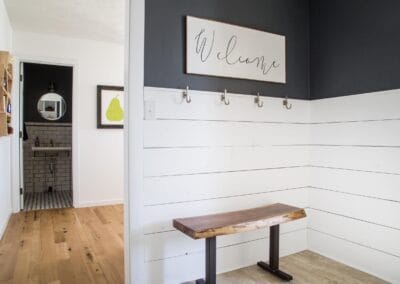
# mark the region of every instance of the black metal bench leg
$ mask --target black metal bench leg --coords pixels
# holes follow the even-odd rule
[[[266,263],[261,261],[257,263],[259,267],[260,267],[265,270],[282,279],[288,281],[292,280],[293,278],[292,276],[280,270],[279,269],[279,225],[275,225],[270,227],[270,235],[269,258],[269,264]]]
[[[205,284],[203,283],[210,284],[216,284],[216,237],[211,237],[213,238],[207,238],[206,241],[206,254],[205,252],[206,258],[206,264],[205,262],[206,268],[206,277],[205,281],[202,279],[196,280],[196,284]]]

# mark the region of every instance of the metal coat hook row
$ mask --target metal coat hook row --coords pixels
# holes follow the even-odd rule
[[[189,88],[190,87],[186,86],[186,90],[183,91],[183,96],[182,96],[184,100],[188,103],[191,103],[191,97],[189,95]]]
[[[221,101],[223,101],[225,105],[229,105],[230,103],[230,102],[227,96],[227,90],[225,89],[223,94],[221,96]]]
[[[262,108],[264,103],[261,99],[260,95],[258,92],[257,95],[254,100],[254,101],[257,105],[258,107]]]
[[[292,108],[292,104],[289,104],[287,95],[283,101],[283,105],[287,108],[285,109],[290,110]]]

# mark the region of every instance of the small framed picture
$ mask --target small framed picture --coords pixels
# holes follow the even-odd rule
[[[97,128],[123,128],[124,120],[124,88],[119,86],[113,86],[97,85]]]

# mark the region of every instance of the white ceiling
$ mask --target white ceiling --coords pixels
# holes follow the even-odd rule
[[[124,39],[124,18],[125,14],[124,7],[125,0],[5,0],[8,13],[13,29],[17,30],[41,33],[56,34],[56,35],[90,39],[117,42],[121,43]]]

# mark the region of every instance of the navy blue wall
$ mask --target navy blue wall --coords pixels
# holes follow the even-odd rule
[[[279,97],[288,96],[294,98],[309,99],[309,11],[308,0],[253,0],[249,1],[237,0],[146,0],[145,61],[145,86],[183,88],[187,85],[194,89],[216,91],[223,91],[225,88],[232,92],[241,93],[255,93],[260,92],[264,95]],[[190,15],[222,21],[247,27],[259,29],[274,33],[286,35],[287,84],[252,81],[248,80],[221,78],[185,74],[185,28],[184,19],[185,15]]]
[[[187,85],[194,89],[216,91],[221,91],[225,88],[232,92],[243,93],[253,93],[260,92],[264,95],[280,97],[287,95],[293,98],[314,99],[349,95],[400,88],[400,0],[254,0],[250,1],[234,0],[146,0],[145,61],[145,86],[183,88]],[[286,35],[287,84],[273,83],[185,74],[185,28],[184,15],[190,15],[217,20]]]
[[[310,49],[311,59],[310,69],[311,75],[310,94],[312,99],[342,96],[384,90],[400,88],[400,0],[310,0]]]

